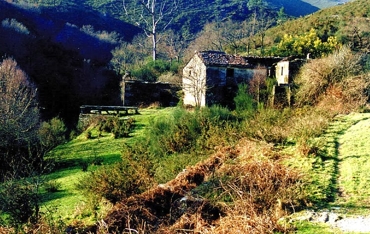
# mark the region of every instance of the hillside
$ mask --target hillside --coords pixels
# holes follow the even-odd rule
[[[125,22],[115,0],[55,1],[50,0],[27,4],[22,1],[0,0],[0,56],[15,58],[20,67],[14,71],[24,70],[34,83],[39,103],[34,105],[26,100],[26,107],[20,108],[20,117],[27,117],[24,110],[29,106],[40,108],[41,117],[35,112],[33,128],[25,121],[25,132],[33,135],[25,139],[17,129],[18,117],[2,118],[4,125],[0,127],[0,159],[9,164],[4,173],[0,187],[0,233],[169,233],[323,233],[331,233],[356,230],[344,229],[341,221],[370,219],[368,205],[370,192],[368,187],[370,166],[368,141],[369,121],[370,65],[368,53],[370,49],[370,7],[367,0],[357,0],[343,4],[330,0],[288,0],[270,1],[271,5],[261,16],[277,16],[277,11],[283,6],[290,16],[303,16],[295,19],[286,16],[276,27],[256,33],[254,38],[236,38],[253,44],[257,56],[263,46],[271,48],[279,42],[284,34],[301,35],[314,27],[323,41],[334,35],[346,46],[337,46],[331,55],[311,59],[304,63],[289,89],[281,89],[277,94],[273,88],[275,80],[254,79],[250,89],[238,91],[234,110],[218,105],[201,108],[186,108],[179,103],[177,107],[165,108],[157,106],[139,107],[139,113],[125,113],[79,116],[79,106],[83,104],[120,105],[120,82],[122,78],[111,66],[112,49],[126,41],[121,49],[129,59],[141,52],[139,71],[145,73],[152,66],[172,65],[173,57],[150,63],[142,51],[145,40],[129,44],[140,29]],[[258,22],[245,21],[251,14],[244,0],[189,1],[183,3],[171,26],[176,32],[189,33],[194,40],[202,30],[214,36],[222,31],[202,29],[204,25],[213,20],[221,27],[232,19],[234,27],[243,21],[254,29]],[[4,91],[12,80],[18,74],[9,74],[10,79],[0,83]],[[1,113],[12,112],[13,105],[0,105]],[[9,100],[17,100],[17,90],[9,94]],[[205,43],[214,43],[213,38],[205,34]],[[225,40],[229,40],[230,34],[223,34]],[[281,99],[289,98],[289,104]],[[250,45],[242,44],[243,50]],[[243,36],[252,35],[242,31]]]
[[[345,4],[334,6],[297,19],[287,21],[283,24],[277,26],[266,30],[265,35],[264,42],[267,47],[275,45],[283,38],[284,34],[293,35],[301,35],[310,31],[310,29],[314,29],[318,32],[318,36],[325,41],[330,36],[335,36],[343,44],[351,45],[356,50],[361,50],[368,51],[370,41],[369,38],[369,32],[370,30],[368,20],[370,13],[370,7],[367,0],[355,0],[357,1],[352,1]]]
[[[191,229],[201,233],[234,233],[242,230],[252,233],[260,233],[256,231],[263,222],[255,223],[251,220],[240,219],[231,216],[235,213],[226,213],[219,207],[196,194],[212,181],[212,174],[217,174],[234,163],[247,164],[251,157],[259,157],[258,151],[262,151],[264,156],[268,154],[271,146],[243,140],[233,148],[225,148],[194,166],[188,167],[175,178],[167,183],[151,189],[142,194],[123,200],[112,209],[105,219],[105,225],[111,230],[117,229],[122,231],[128,222],[134,227],[143,228],[150,233],[158,227],[162,227],[157,233],[170,233],[182,230]],[[297,225],[298,229],[293,233],[340,233],[345,232],[364,233],[370,230],[365,220],[370,220],[370,214],[367,209],[369,190],[365,185],[369,183],[368,170],[370,166],[369,156],[370,148],[366,143],[368,139],[367,135],[370,121],[370,113],[354,113],[337,117],[329,126],[327,133],[320,136],[327,145],[319,150],[331,152],[325,155],[327,162],[323,172],[321,168],[312,169],[321,176],[322,183],[333,183],[327,186],[335,186],[334,199],[325,209],[318,210],[316,214],[305,210],[286,217],[290,224]],[[336,219],[322,219],[328,210],[330,217],[336,217]],[[303,164],[309,163],[311,158],[301,159]],[[320,167],[321,162],[313,162],[314,166]],[[90,230],[102,230],[99,225]],[[172,219],[169,226],[167,219],[169,215]],[[247,168],[250,169],[264,170],[260,167],[255,168]],[[269,179],[273,180],[275,175],[270,175]],[[287,229],[288,234],[294,231]],[[332,170],[335,174],[327,174]],[[272,167],[270,173],[275,173]],[[236,188],[229,185],[231,190]],[[139,225],[144,222],[146,226]],[[331,160],[337,161],[331,164]],[[263,174],[259,176],[268,176]]]

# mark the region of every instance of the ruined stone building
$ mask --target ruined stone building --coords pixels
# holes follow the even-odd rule
[[[287,85],[290,83],[293,72],[292,67],[297,71],[299,66],[292,66],[292,58],[270,57],[244,57],[236,55],[230,55],[223,52],[213,51],[203,51],[201,52],[196,52],[192,59],[186,65],[183,70],[183,81],[184,105],[197,106],[198,107],[215,104],[220,104],[226,106],[232,102],[238,88],[238,84],[245,83],[252,79],[256,74],[260,74],[266,77],[276,77],[278,86]]]

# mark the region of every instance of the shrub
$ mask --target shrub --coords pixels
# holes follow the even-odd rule
[[[87,139],[91,139],[92,138],[92,134],[91,130],[87,130],[89,131],[85,131],[84,134],[85,138]]]
[[[256,109],[256,104],[254,100],[250,94],[248,92],[248,87],[246,84],[242,84],[238,86],[238,90],[236,95],[234,99],[235,105],[235,110],[238,115],[246,117],[247,116],[251,115]]]
[[[102,131],[109,133],[113,133],[114,137],[117,138],[124,137],[128,137],[131,132],[132,132],[135,121],[133,118],[123,119],[122,119],[117,116],[111,116],[107,117],[103,116],[101,116],[95,119],[96,123],[95,123],[100,135]]]
[[[271,148],[262,144],[249,149],[245,154],[238,157],[235,162],[229,164],[225,164],[206,182],[196,188],[193,193],[210,200],[212,203],[223,204],[223,210],[225,214],[218,222],[213,231],[217,233],[227,230],[232,233],[236,232],[251,233],[273,233],[284,228],[279,226],[278,220],[288,212],[292,207],[300,205],[301,199],[304,199],[304,194],[301,194],[301,176],[297,170],[293,170],[283,165]]]
[[[352,79],[362,73],[362,63],[363,61],[361,55],[353,54],[348,47],[344,47],[327,57],[310,61],[302,67],[300,75],[296,78],[295,82],[298,87],[295,93],[296,104],[300,106],[305,105],[311,105],[319,103],[324,97],[327,91],[337,89],[337,92],[332,92],[331,95],[336,95],[341,96],[343,91],[346,97],[349,92],[353,93],[353,89],[346,91],[348,84],[352,83]],[[357,89],[365,88],[368,86],[368,82],[365,87],[357,86]],[[357,97],[363,95],[364,92],[357,93]]]
[[[23,23],[17,21],[16,19],[11,19],[7,18],[2,21],[2,26],[6,28],[10,28],[16,31],[16,32],[28,35],[30,34],[30,32],[27,28],[27,27],[22,24]]]
[[[120,37],[119,33],[115,32],[116,31],[110,32],[104,31],[95,31],[94,27],[91,25],[83,25],[81,29],[79,30],[87,34],[100,40],[101,41],[113,44],[116,44],[120,42]],[[76,27],[77,26],[71,25],[72,27]]]
[[[61,187],[61,183],[57,181],[53,180],[54,181],[49,181],[44,183],[44,187],[47,192],[49,192],[53,193],[59,191]]]
[[[339,46],[339,44],[336,37],[329,36],[326,41],[322,41],[319,37],[315,29],[312,28],[309,32],[302,35],[285,35],[276,47],[271,50],[275,55],[284,56],[298,56],[305,57],[309,52],[312,56],[317,58],[328,54],[332,51]]]
[[[276,109],[261,109],[248,119],[244,120],[242,123],[242,131],[246,136],[265,141],[275,143],[282,143],[286,141],[289,135],[288,130],[288,124],[290,123],[291,109],[286,109],[282,110]]]
[[[78,182],[77,188],[83,191],[87,196],[91,195],[106,199],[113,203],[115,203],[126,197],[143,192],[154,182],[144,164],[139,161],[131,159],[123,159],[122,161],[113,165],[104,166],[95,171],[91,172]]]
[[[10,222],[14,225],[18,225],[23,224],[29,221],[33,217],[37,216],[38,202],[37,195],[35,192],[35,188],[25,180],[19,180],[15,181],[11,180],[4,183],[0,185],[0,205],[1,211],[5,213],[10,215]]]
[[[332,117],[329,113],[312,108],[307,107],[303,108],[295,109],[293,113],[286,126],[290,137],[298,143],[299,147],[303,147],[302,149],[305,154],[312,150],[314,146],[310,145],[309,140],[322,134],[328,126]]]
[[[151,122],[150,127],[145,135],[149,140],[150,151],[157,155],[165,156],[167,154],[189,152],[199,150],[201,151],[211,149],[224,141],[224,139],[229,139],[231,135],[227,136],[228,132],[224,130],[228,130],[232,131],[234,125],[228,121],[232,122],[234,117],[228,109],[220,106],[212,106],[214,107],[198,109],[193,112],[189,112],[181,108],[175,108],[171,115],[166,118],[157,119]],[[218,142],[213,140],[217,138]]]
[[[54,117],[56,118],[54,118],[47,122],[43,122],[39,130],[40,142],[41,140],[42,145],[48,149],[50,149],[62,143],[66,140],[67,128],[64,123],[60,118]]]
[[[143,66],[137,68],[131,71],[132,76],[139,80],[147,81],[152,82],[157,81],[160,76],[165,73],[168,72],[176,73],[178,68],[178,67],[177,63],[171,64],[170,62],[166,62],[162,60],[151,60],[148,62]]]
[[[19,67],[16,61],[9,59],[4,59],[0,64],[0,153],[0,180],[5,180],[7,176],[22,176],[27,174],[31,165],[35,166],[41,161],[40,152],[36,152],[39,142],[38,131],[40,122],[40,118],[37,99],[37,91],[36,86],[32,83],[27,75]]]
[[[130,118],[126,120],[119,120],[117,121],[114,129],[113,132],[115,138],[124,137],[129,137],[129,135],[132,131],[135,120],[132,118]]]
[[[87,161],[84,161],[80,162],[80,164],[82,171],[86,172],[88,170],[89,162]]]

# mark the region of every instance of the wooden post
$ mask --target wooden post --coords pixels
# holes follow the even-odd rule
[[[273,107],[274,105],[275,93],[276,85],[273,85],[271,93],[270,102],[270,106]]]
[[[291,105],[291,88],[289,84],[286,89],[286,92],[288,104],[289,108]]]

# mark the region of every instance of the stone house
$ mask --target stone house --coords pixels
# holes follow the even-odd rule
[[[234,98],[239,84],[246,83],[258,74],[268,77],[277,77],[277,85],[285,85],[289,84],[290,74],[290,59],[284,59],[280,57],[244,57],[236,55],[229,55],[223,52],[213,51],[196,52],[196,53],[183,69],[183,101],[184,105],[197,106],[199,107],[207,105],[218,104],[230,106]]]
[[[299,69],[306,60],[292,57],[282,58],[279,62],[276,63],[275,68],[275,75],[277,83],[278,86],[291,84],[293,80],[292,80],[299,70]]]

